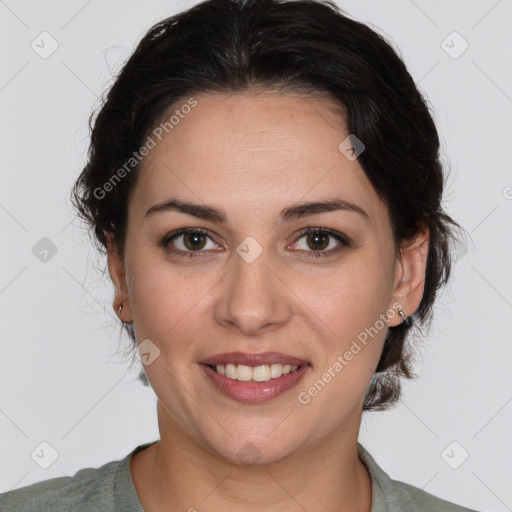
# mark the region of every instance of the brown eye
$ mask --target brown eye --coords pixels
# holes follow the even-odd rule
[[[311,257],[332,256],[340,252],[343,247],[350,247],[349,239],[340,233],[321,228],[309,228],[302,232],[297,240],[291,247],[305,253],[306,257]]]
[[[182,235],[183,239],[184,246],[189,250],[197,250],[201,249],[205,246],[206,242],[206,236],[200,233],[186,233]]]
[[[164,237],[160,240],[159,245],[167,251],[182,256],[190,257],[199,256],[206,256],[211,253],[208,249],[217,250],[222,250],[211,238],[207,231],[196,228],[185,228],[169,234]]]
[[[315,233],[311,233],[307,235],[306,239],[308,244],[312,249],[317,250],[324,250],[329,245],[329,241],[330,235],[328,235],[323,232],[317,232]]]

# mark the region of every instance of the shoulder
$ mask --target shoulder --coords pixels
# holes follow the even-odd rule
[[[408,512],[415,512],[435,510],[439,512],[478,512],[442,499],[409,484],[400,481],[392,480],[394,488],[395,494],[401,507],[407,505]]]
[[[93,510],[95,506],[99,510],[114,510],[114,477],[121,461],[114,461],[98,468],[85,468],[78,471],[72,476],[55,478],[35,483],[0,495],[0,510],[8,510],[12,512],[33,512],[43,510],[51,510],[55,512],[74,510],[80,511]]]
[[[407,510],[407,512],[423,512],[435,510],[438,512],[478,512],[442,499],[412,485],[392,479],[377,463],[366,449],[358,442],[358,453],[360,458],[364,463],[368,469],[371,477],[373,498],[372,512],[397,512]]]
[[[122,459],[107,463],[98,468],[85,468],[78,471],[72,476],[60,477],[38,482],[0,495],[0,510],[12,512],[38,512],[42,510],[50,510],[54,512],[67,512],[71,510],[79,512],[106,512],[118,510],[130,510],[137,511],[141,510],[131,478],[129,464],[132,455],[147,445],[140,445]]]

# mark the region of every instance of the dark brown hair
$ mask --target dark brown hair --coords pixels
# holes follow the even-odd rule
[[[112,233],[118,252],[123,255],[127,218],[127,198],[137,179],[139,164],[127,169],[126,164],[146,141],[148,134],[178,102],[202,92],[232,93],[253,90],[298,91],[329,96],[348,112],[348,130],[366,145],[358,160],[377,193],[388,207],[396,250],[412,239],[427,225],[430,232],[424,296],[412,319],[421,326],[430,325],[436,292],[448,281],[452,264],[449,243],[458,224],[443,211],[441,203],[445,180],[439,154],[439,138],[429,107],[401,59],[385,39],[367,26],[348,17],[330,0],[207,0],[179,14],[163,20],[150,29],[127,61],[103,100],[97,116],[90,119],[91,139],[87,162],[72,191],[72,201],[79,214],[91,228],[100,253],[106,249],[106,232]],[[404,342],[411,327],[402,324],[388,329],[383,352],[366,394],[363,410],[383,410],[397,402],[401,394],[401,377],[413,378],[411,346]],[[136,347],[133,324],[123,324]]]

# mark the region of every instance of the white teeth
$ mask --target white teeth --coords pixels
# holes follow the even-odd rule
[[[259,365],[261,366],[254,367],[252,371],[252,379],[259,382],[266,381],[270,380],[271,378],[270,366],[268,365]]]
[[[227,364],[225,367],[225,376],[229,378],[234,379],[236,380],[237,374],[237,372],[236,365],[231,364]]]
[[[281,376],[282,374],[282,365],[280,364],[272,364],[270,367],[271,377],[273,378],[277,378]]]
[[[227,365],[219,364],[214,366],[218,373],[234,380],[245,381],[249,381],[251,380],[259,382],[269,381],[269,380],[280,377],[285,374],[292,373],[298,369],[298,365],[285,365],[279,364],[265,365],[261,365],[254,367],[243,365],[225,364]]]
[[[237,365],[236,370],[236,379],[240,381],[248,381],[252,379],[252,374],[253,372],[251,367],[243,365]]]

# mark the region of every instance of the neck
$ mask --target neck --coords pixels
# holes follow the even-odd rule
[[[283,512],[293,510],[306,510],[371,512],[372,495],[370,475],[357,454],[357,440],[359,421],[317,444],[306,447],[282,460],[266,464],[242,465],[226,459],[208,450],[172,421],[159,404],[160,441],[132,457],[131,469],[133,478],[142,505],[147,512],[191,511],[227,512],[242,510]]]

